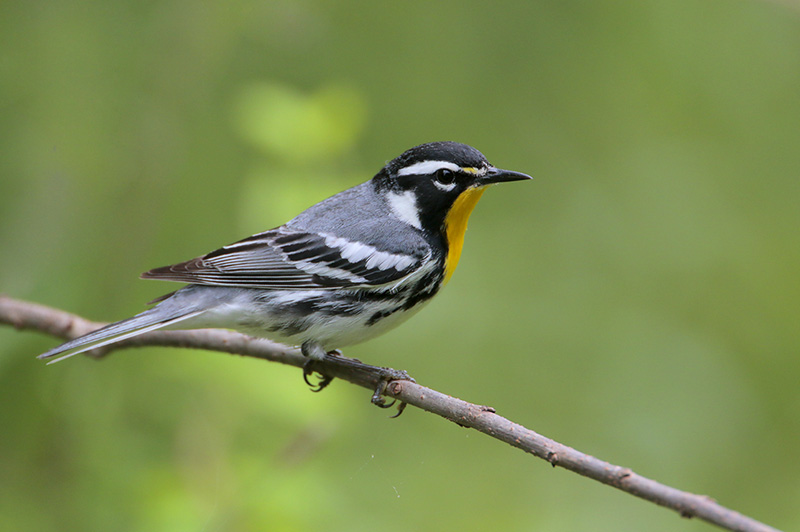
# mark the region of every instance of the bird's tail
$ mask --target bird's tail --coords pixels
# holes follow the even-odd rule
[[[164,307],[160,305],[127,319],[113,323],[82,336],[69,341],[40,355],[39,359],[50,359],[48,365],[65,359],[77,354],[130,338],[151,331],[166,327],[194,317],[204,312],[204,310],[190,309],[182,311],[176,309],[172,312],[166,311]]]

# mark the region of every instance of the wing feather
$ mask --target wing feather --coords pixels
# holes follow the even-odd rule
[[[282,227],[277,229],[258,234],[216,250],[206,255],[177,264],[154,269],[142,274],[142,278],[210,285],[271,289],[327,289],[347,287],[384,285],[397,282],[419,269],[431,255],[429,250],[419,250],[412,255],[389,252],[369,245],[334,236],[293,230]]]

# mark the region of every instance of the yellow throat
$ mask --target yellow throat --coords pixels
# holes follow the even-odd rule
[[[469,217],[484,191],[484,187],[477,188],[469,188],[459,195],[453,204],[445,219],[445,231],[449,249],[448,254],[445,260],[445,270],[444,283],[447,283],[457,267],[461,254],[463,246],[465,234]]]

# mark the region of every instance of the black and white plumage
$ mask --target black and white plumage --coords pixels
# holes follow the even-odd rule
[[[220,286],[234,286],[275,290],[288,288],[298,290],[332,287],[373,286],[385,284],[402,278],[419,268],[426,255],[403,254],[383,251],[372,245],[353,241],[332,235],[289,230],[285,226],[258,234],[198,258],[180,264],[152,270],[144,274],[144,278],[179,281]]]
[[[404,321],[434,296],[455,268],[461,248],[466,221],[483,188],[489,184],[530,178],[523,174],[495,169],[476,149],[459,143],[439,142],[417,146],[388,163],[373,179],[320,202],[280,227],[260,233],[197,258],[144,273],[143,278],[190,283],[185,287],[163,298],[149,310],[66,343],[39,356],[55,361],[155,329],[229,328],[292,345],[314,345],[309,353],[326,351],[367,340]]]

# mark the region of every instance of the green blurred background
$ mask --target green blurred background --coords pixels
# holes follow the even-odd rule
[[[105,320],[127,318],[173,285],[136,280],[143,270],[190,258],[283,222],[310,204],[370,177],[388,160],[421,141],[456,140],[475,145],[497,166],[531,173],[535,181],[499,187],[488,192],[473,215],[459,271],[438,299],[402,328],[345,352],[372,363],[406,369],[423,384],[474,402],[493,405],[501,414],[565,443],[676,487],[713,496],[724,504],[783,529],[800,529],[800,356],[800,10],[794,4],[742,0],[443,2],[378,3],[306,0],[209,2],[2,2],[0,9],[0,292]],[[53,338],[3,327],[0,331],[0,521],[7,530],[41,531],[688,530],[713,529],[549,465],[478,434],[410,408],[398,421],[368,404],[369,392],[337,381],[322,394],[311,394],[296,369],[214,353],[149,348],[122,352],[99,362],[81,358],[47,368],[33,356],[57,344]]]

